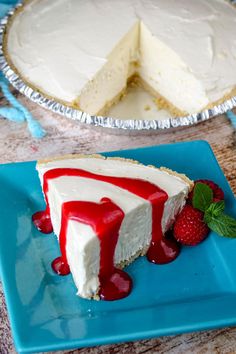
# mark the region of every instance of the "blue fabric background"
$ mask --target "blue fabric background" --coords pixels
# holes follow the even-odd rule
[[[4,118],[16,122],[27,122],[28,129],[33,137],[37,138],[41,138],[45,135],[45,131],[41,126],[39,122],[37,122],[28,110],[14,97],[9,88],[9,84],[0,71],[0,88],[8,102],[9,102],[10,106],[0,107],[0,118]],[[17,0],[0,0],[0,18],[5,16],[10,8],[17,3]]]

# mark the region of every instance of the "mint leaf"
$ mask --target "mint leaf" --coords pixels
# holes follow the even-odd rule
[[[209,228],[221,236],[232,238],[236,238],[236,220],[233,218],[225,214],[221,213],[216,216],[212,215],[211,217],[209,213],[206,213],[206,219],[204,216],[205,221],[206,221]]]
[[[204,220],[207,224],[212,221],[212,217],[216,217],[221,214],[223,213],[225,206],[225,202],[223,201],[218,201],[220,202],[215,202],[211,204],[205,212],[204,216]]]
[[[198,209],[204,212],[208,209],[213,200],[213,192],[211,188],[205,184],[199,182],[195,185],[193,195],[193,207]]]
[[[213,216],[217,216],[224,212],[225,206],[225,202],[222,200],[223,201],[215,202],[211,204],[210,205],[206,211],[206,213],[210,213]]]

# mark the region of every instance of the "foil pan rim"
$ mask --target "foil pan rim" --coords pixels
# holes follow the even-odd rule
[[[35,90],[17,74],[13,68],[11,67],[3,53],[3,39],[6,27],[11,16],[15,13],[16,9],[23,5],[23,0],[20,0],[17,4],[8,11],[7,15],[0,20],[0,69],[9,82],[22,94],[28,98],[33,102],[44,108],[68,118],[87,125],[98,126],[106,128],[118,129],[134,131],[156,131],[188,126],[196,124],[225,113],[235,107],[236,107],[236,96],[233,97],[216,106],[198,113],[188,115],[179,117],[172,117],[161,120],[153,119],[148,120],[140,119],[121,119],[105,116],[96,116],[65,105],[54,99],[50,99],[46,97],[41,93]],[[234,5],[236,0],[231,0]]]

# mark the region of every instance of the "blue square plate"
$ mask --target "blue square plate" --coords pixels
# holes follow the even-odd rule
[[[157,266],[148,262],[145,257],[140,258],[127,268],[134,281],[134,289],[128,298],[113,302],[89,301],[75,296],[76,291],[71,276],[60,277],[52,273],[50,263],[60,253],[56,238],[51,235],[41,235],[31,223],[31,215],[45,206],[34,162],[9,164],[0,166],[0,268],[14,340],[18,352],[24,353],[90,346],[108,343],[119,342],[232,325],[236,325],[236,256],[236,239],[222,238],[213,233],[198,247],[184,247],[181,254],[177,260],[167,265]],[[222,187],[225,193],[228,214],[236,216],[236,201],[209,145],[203,141],[182,143],[106,153],[109,156],[118,156],[136,159],[145,164],[162,165],[186,174],[193,179],[205,178],[212,179]]]

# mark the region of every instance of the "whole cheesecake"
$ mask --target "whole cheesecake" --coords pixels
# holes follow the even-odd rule
[[[179,255],[179,248],[177,242],[164,236],[166,231],[170,229],[177,215],[184,205],[189,192],[194,184],[187,177],[167,169],[159,169],[152,166],[146,166],[132,160],[112,158],[105,158],[100,155],[76,155],[58,159],[38,162],[37,167],[46,203],[46,210],[33,214],[33,220],[38,229],[45,233],[54,232],[57,236],[60,246],[61,256],[55,259],[52,264],[54,270],[59,274],[65,275],[71,272],[78,291],[78,295],[85,298],[100,298],[106,300],[114,300],[127,296],[132,289],[132,280],[121,268],[130,263],[139,256],[147,254],[148,261],[159,264],[171,262]]]
[[[116,0],[112,1],[108,0],[29,0],[15,14],[9,23],[4,38],[4,52],[8,61],[25,81],[35,89],[47,96],[92,114],[103,113],[124,94],[129,81],[135,80],[153,95],[159,108],[168,108],[174,116],[199,112],[236,94],[236,42],[235,38],[236,18],[236,8],[226,0]]]

